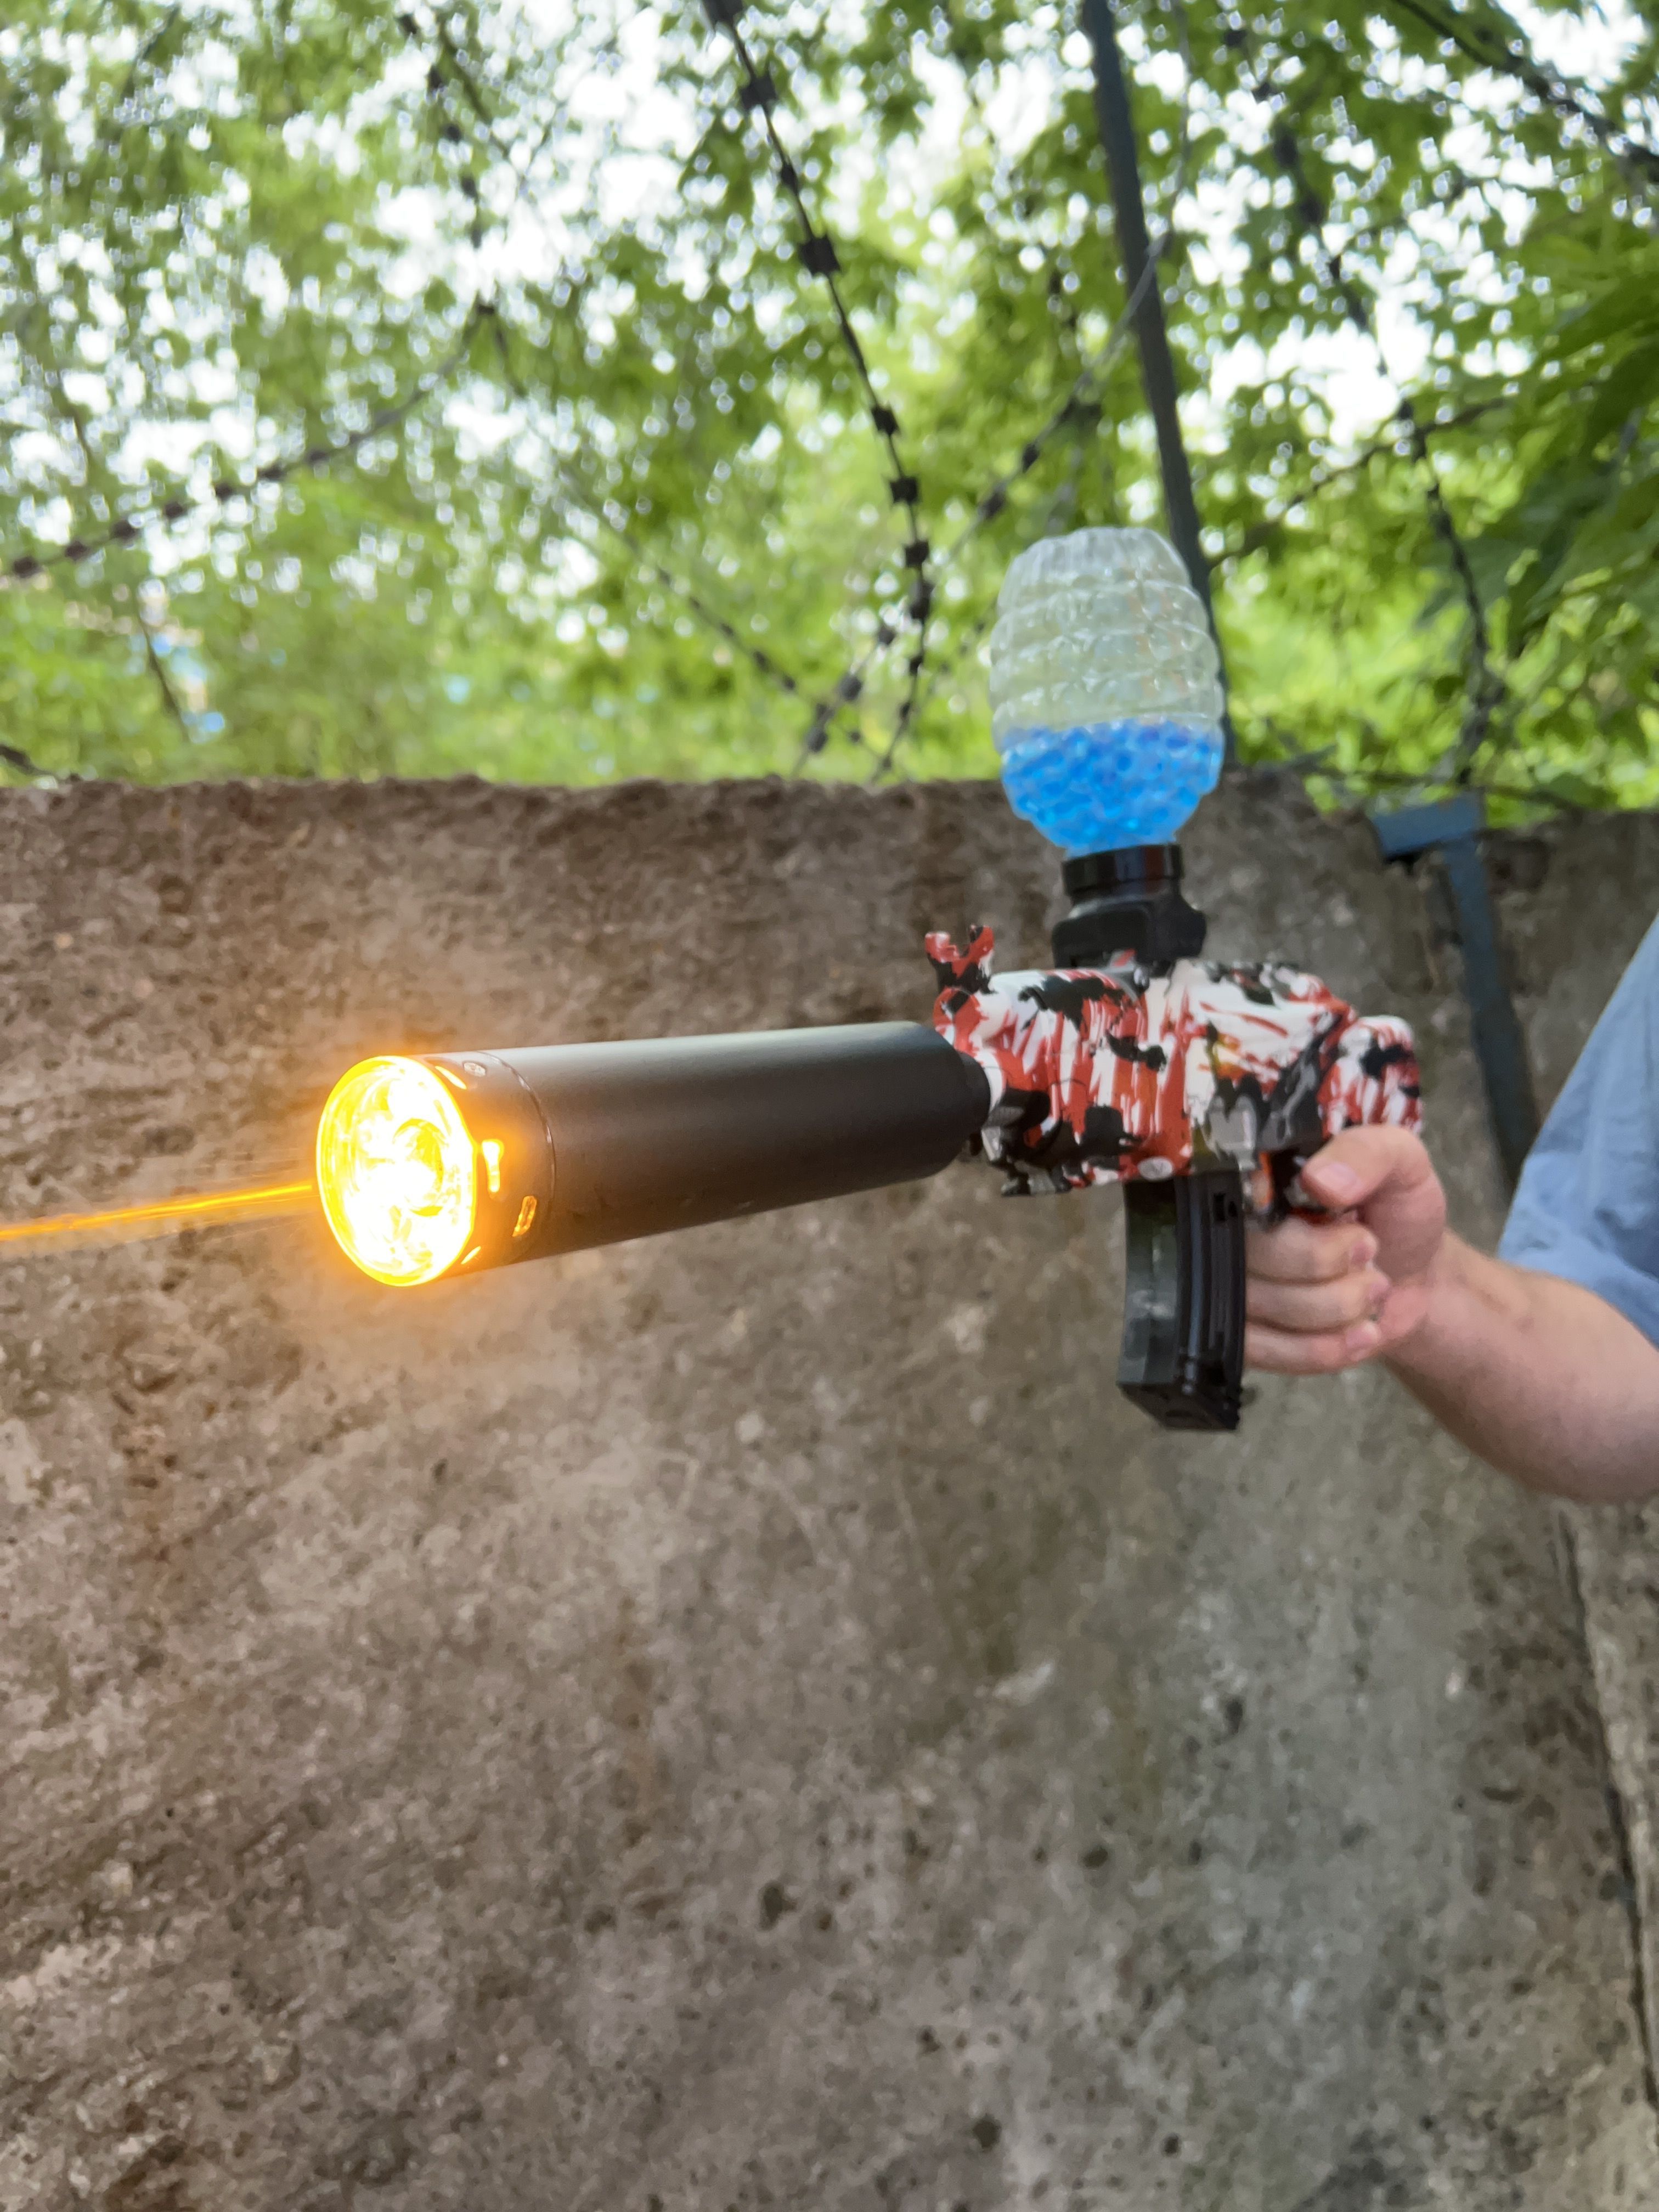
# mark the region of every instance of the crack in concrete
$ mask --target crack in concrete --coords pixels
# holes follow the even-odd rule
[[[1589,1667],[1598,1765],[1613,1843],[1620,1892],[1624,1905],[1631,1950],[1631,1999],[1641,2051],[1644,2092],[1659,2136],[1659,2072],[1656,2072],[1656,2039],[1649,1980],[1646,1917],[1632,1844],[1629,1810],[1619,1779],[1583,1586],[1577,1531],[1565,1510],[1557,1516],[1565,1561],[1565,1582],[1577,1634]]]

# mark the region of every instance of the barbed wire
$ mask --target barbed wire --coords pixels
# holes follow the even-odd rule
[[[1065,401],[1023,449],[1017,467],[999,478],[976,504],[972,517],[941,556],[940,572],[948,571],[978,531],[1005,509],[1011,488],[1030,472],[1060,430],[1085,412],[1088,401],[1132,334],[1140,305],[1175,235],[1172,223],[1162,231],[1125,306],[1104,341],[1077,377]],[[940,672],[941,678],[982,636],[994,621],[994,602],[973,627],[968,641],[958,647]],[[897,726],[872,777],[873,781],[890,771],[906,731]],[[1047,521],[1036,535],[1047,534]]]
[[[1510,76],[1554,112],[1581,123],[1602,147],[1641,197],[1647,200],[1659,181],[1659,150],[1588,100],[1565,76],[1540,63],[1527,47],[1516,46],[1495,27],[1473,21],[1455,7],[1436,8],[1420,0],[1395,0],[1395,3],[1482,66]]]
[[[975,503],[969,520],[937,556],[941,573],[956,563],[970,541],[1006,508],[1013,489],[1033,471],[1052,442],[1097,398],[1097,388],[1131,334],[1135,319],[1158,268],[1176,240],[1173,226],[1167,226],[1157,240],[1127,302],[1099,346],[1080,368],[1060,404],[1025,443],[1014,466],[998,477]]]
[[[628,524],[617,519],[620,503],[592,490],[563,457],[550,455],[548,464],[568,503],[587,515],[629,552],[636,567],[747,659],[761,675],[791,698],[800,696],[800,681],[739,632],[735,624],[712,605],[697,587],[667,568]],[[499,318],[493,327],[503,376],[513,392],[527,409],[535,403],[510,356],[507,330]]]
[[[670,569],[614,512],[617,503],[583,482],[568,461],[555,458],[550,464],[567,504],[586,514],[626,550],[640,571],[675,599],[788,697],[800,696],[800,681],[748,639],[695,586]],[[398,15],[398,27],[427,61],[428,94],[447,106],[454,84],[459,85],[472,121],[482,129],[492,149],[516,179],[521,194],[535,157],[533,151],[520,168],[513,147],[501,137],[498,121],[480,87],[477,74],[459,52],[446,24],[437,20],[435,35],[443,60],[434,59],[418,18],[407,9]],[[534,404],[532,395],[512,361],[505,323],[498,311],[492,319],[492,334],[503,376],[513,393],[527,410]],[[440,134],[447,143],[465,143],[467,134],[447,111]],[[558,119],[557,113],[538,141],[544,145]],[[477,187],[466,195],[477,208]]]
[[[1005,509],[1015,487],[1037,466],[1053,440],[1084,408],[1121,348],[1146,290],[1172,240],[1173,231],[1165,228],[1123,314],[1092,358],[1085,363],[1058,408],[1024,446],[1014,466],[998,477],[975,503],[969,521],[940,555],[919,538],[919,511],[905,500],[915,480],[899,475],[889,487],[896,506],[905,506],[914,536],[904,551],[916,577],[904,613],[918,631],[907,665],[907,686],[896,720],[895,738],[878,769],[884,773],[917,713],[937,578],[956,562],[975,534]],[[583,482],[570,463],[551,463],[566,501],[586,514],[626,550],[640,571],[676,599],[787,697],[800,697],[807,689],[803,681],[748,638],[696,586],[669,567],[613,510],[616,503]],[[814,698],[797,766],[823,750],[836,717],[863,696],[872,666],[903,635],[900,624],[883,613],[871,636],[831,684]],[[773,152],[795,179],[794,204],[804,238],[815,235],[796,171],[781,144],[770,110],[777,103],[738,28],[721,20],[745,73],[741,99],[746,112],[761,112]],[[875,428],[882,434],[896,471],[904,469],[896,415],[879,397],[834,275],[827,278],[843,339],[850,347]],[[498,310],[492,328],[508,386],[526,407],[535,402],[511,362],[506,321]],[[488,105],[469,76],[466,103],[498,150],[501,147]],[[1178,178],[1184,180],[1189,150],[1185,114]],[[444,82],[444,71],[434,63],[428,88]],[[417,20],[408,14],[399,21],[407,28]]]
[[[1224,778],[1261,782],[1291,776],[1328,783],[1337,787],[1344,796],[1363,803],[1368,795],[1384,791],[1410,793],[1415,799],[1429,799],[1439,793],[1471,788],[1491,797],[1522,805],[1552,808],[1558,811],[1583,814],[1596,811],[1544,783],[1484,780],[1477,785],[1462,785],[1435,769],[1419,771],[1340,764],[1334,760],[1339,747],[1333,743],[1273,759],[1245,763],[1224,772]],[[1269,719],[1267,727],[1279,735]]]
[[[1343,266],[1340,250],[1331,246],[1325,233],[1329,212],[1311,182],[1284,93],[1256,64],[1243,27],[1231,26],[1224,34],[1225,43],[1239,55],[1247,90],[1274,117],[1269,143],[1273,157],[1292,187],[1291,210],[1322,264],[1322,274],[1356,331],[1371,344],[1385,380],[1399,395],[1394,416],[1424,475],[1425,502],[1432,528],[1445,550],[1466,614],[1468,634],[1465,713],[1449,760],[1455,781],[1467,781],[1509,690],[1507,679],[1496,663],[1486,611],[1466,543],[1451,512],[1425,426],[1411,397],[1392,374],[1369,295]]]
[[[17,773],[41,781],[49,780],[51,772],[43,769],[21,749],[8,742],[0,742],[0,763]]]
[[[314,445],[287,461],[264,464],[246,482],[227,477],[216,480],[207,495],[175,494],[128,512],[100,532],[78,536],[51,550],[16,556],[3,565],[12,580],[27,581],[57,567],[81,562],[113,547],[131,545],[153,523],[181,521],[196,511],[254,497],[261,485],[279,486],[293,476],[348,457],[401,421],[442,384],[466,356],[478,328],[486,324],[493,331],[508,380],[522,400],[529,396],[512,372],[497,304],[480,296],[471,302],[459,342],[448,356],[399,398],[377,412],[362,428],[330,445]],[[567,467],[559,467],[561,488],[569,502],[581,508],[619,541],[657,585],[671,592],[788,696],[800,696],[799,680],[748,641],[691,586],[672,574],[609,510],[609,503],[579,483]],[[502,140],[475,78],[444,31],[441,43],[451,73],[465,88],[468,106],[495,153],[518,179],[520,191],[529,171],[514,161],[512,149]],[[179,708],[146,629],[147,662],[160,684],[166,708],[183,726]],[[425,82],[428,97],[444,102],[451,91],[450,73],[430,61]],[[474,211],[470,236],[475,249],[479,242],[479,195],[476,179],[468,173],[459,183]],[[400,30],[418,46],[423,37],[418,20],[406,10],[397,18]],[[465,143],[465,133],[448,117],[439,132],[446,143]],[[830,698],[845,693],[844,679]]]
[[[978,533],[1004,512],[1016,487],[1035,471],[1055,439],[1085,411],[1129,332],[1147,288],[1174,240],[1173,221],[1164,229],[1119,319],[1049,416],[976,501],[956,538],[937,550],[922,532],[921,484],[906,465],[898,412],[879,392],[841,286],[842,263],[829,233],[815,227],[800,174],[778,130],[776,82],[758,63],[741,27],[745,0],[703,0],[711,24],[728,38],[742,76],[737,99],[744,116],[758,115],[780,184],[799,223],[798,259],[805,271],[824,283],[838,331],[890,470],[888,495],[909,527],[902,559],[914,580],[900,618],[883,612],[871,637],[814,703],[796,768],[823,749],[836,718],[863,695],[871,665],[914,625],[903,696],[874,778],[888,773],[924,705],[994,620],[994,605],[962,634],[923,691],[937,586]],[[346,437],[260,466],[246,482],[220,478],[206,494],[154,498],[95,533],[5,564],[17,581],[133,542],[150,526],[256,496],[259,488],[349,457],[399,422],[450,378],[488,324],[509,384],[526,406],[531,396],[514,374],[497,301],[481,293],[471,301],[454,349],[402,395]],[[1466,781],[1506,694],[1468,551],[1447,502],[1428,436],[1498,404],[1425,423],[1405,395],[1394,418],[1427,479],[1425,498],[1468,613],[1468,704],[1449,770]],[[583,483],[572,464],[556,458],[550,465],[566,502],[586,514],[626,551],[640,573],[684,605],[787,698],[803,696],[804,683],[751,641],[696,585],[673,572],[622,515],[617,501]],[[476,127],[523,190],[535,153],[521,167],[470,63],[441,18],[429,33],[407,9],[395,19],[404,35],[427,55],[426,94],[443,112],[437,135],[446,145],[465,144]],[[1295,190],[1295,213],[1322,258],[1324,275],[1352,323],[1381,350],[1370,300],[1325,237],[1328,212],[1313,189],[1279,88],[1251,68],[1250,90],[1279,115],[1271,149]],[[1416,0],[1401,3],[1487,66],[1503,66],[1559,112],[1574,115],[1619,159],[1610,139],[1622,137],[1659,175],[1659,154],[1583,103],[1527,56],[1504,46],[1496,60]],[[1386,450],[1381,444],[1306,487],[1256,531],[1269,532],[1322,487]],[[479,246],[483,210],[477,177],[470,172],[453,180],[471,209],[471,242]],[[1182,191],[1191,143],[1188,106],[1184,106],[1173,206]],[[1227,45],[1243,51],[1247,35],[1237,27],[1224,33]],[[155,46],[179,13],[175,7],[148,45]],[[8,748],[0,757],[19,768],[27,758]]]
[[[899,720],[908,726],[925,661],[935,592],[931,543],[922,529],[921,483],[903,455],[902,423],[893,402],[878,390],[863,344],[853,323],[840,279],[843,266],[829,230],[814,225],[799,167],[788,155],[777,125],[778,89],[773,73],[758,66],[741,26],[745,0],[703,0],[713,28],[726,34],[739,68],[738,104],[745,117],[758,116],[778,182],[793,209],[799,231],[796,253],[803,269],[823,283],[843,349],[850,361],[870,423],[883,447],[891,473],[886,481],[890,501],[906,516],[909,533],[902,557],[913,579],[903,613],[916,632]],[[816,713],[805,742],[808,752],[821,750],[835,713],[860,695],[865,668],[855,664],[841,680],[827,717]]]
[[[712,20],[727,33],[744,76],[738,97],[745,112],[759,112],[783,185],[801,225],[801,265],[823,278],[871,416],[894,470],[889,496],[905,512],[911,532],[903,556],[915,578],[902,615],[917,632],[907,663],[905,691],[877,775],[888,771],[917,714],[938,575],[957,562],[975,536],[1005,510],[1016,487],[1036,468],[1056,435],[1079,414],[1118,352],[1146,290],[1173,240],[1172,228],[1162,233],[1126,310],[1094,356],[1084,364],[1060,404],[1024,444],[1014,465],[998,476],[974,503],[968,522],[938,557],[921,532],[919,485],[904,466],[897,413],[880,397],[837,281],[841,264],[827,234],[814,230],[797,169],[784,148],[772,113],[778,100],[771,77],[759,70],[738,21],[744,0],[706,0]],[[260,467],[246,483],[222,477],[203,495],[175,495],[130,512],[96,535],[75,537],[58,548],[13,559],[9,571],[19,581],[135,541],[152,523],[179,521],[213,503],[222,507],[351,454],[404,418],[442,384],[465,357],[478,328],[487,322],[510,386],[526,406],[532,397],[511,366],[504,322],[495,298],[473,301],[455,349],[410,390],[346,438]],[[622,545],[641,574],[675,599],[787,697],[802,696],[804,683],[750,639],[695,585],[673,571],[615,512],[615,501],[583,483],[568,462],[553,462],[562,495]],[[458,86],[468,118],[523,189],[529,165],[519,166],[471,68],[443,24],[428,35],[412,10],[398,15],[398,27],[427,58],[426,94],[445,111],[438,137],[447,145],[465,144],[469,134],[453,110]],[[882,613],[869,640],[814,701],[800,752],[803,762],[822,750],[837,716],[863,696],[871,667],[902,635],[902,624]],[[482,206],[476,176],[466,173],[457,182],[473,211],[471,236],[478,244]],[[1178,178],[1184,178],[1189,143],[1185,112]]]
[[[676,599],[788,698],[799,698],[805,689],[802,681],[740,632],[696,586],[671,569],[629,525],[617,520],[618,502],[583,481],[568,461],[555,458],[550,464],[566,502],[586,515],[627,550],[639,571]],[[500,137],[497,124],[471,70],[441,26],[444,59],[465,88],[467,106],[497,153],[518,177],[521,191],[531,164],[520,170]],[[527,410],[536,403],[512,361],[506,324],[498,311],[491,323],[496,350],[508,388]],[[847,671],[814,706],[815,720],[825,722],[861,689],[862,670]],[[446,97],[450,87],[445,68],[428,56],[428,91],[435,98]],[[400,29],[425,53],[420,21],[407,11],[398,17]],[[465,136],[450,117],[442,128],[450,143]],[[884,622],[878,630],[878,644],[890,642],[896,634]]]
[[[935,557],[935,573],[941,580],[952,570],[973,538],[1005,511],[1017,486],[1032,474],[1060,431],[1087,414],[1098,385],[1127,342],[1146,291],[1175,234],[1167,227],[1155,245],[1130,299],[1105,339],[1077,374],[1061,403],[1024,444],[1013,467],[999,475],[973,504],[969,520]],[[884,622],[862,654],[849,668],[835,691],[826,694],[798,753],[795,772],[799,773],[809,759],[823,749],[834,716],[861,695],[872,662],[896,640],[897,633]],[[897,749],[926,702],[918,697],[908,715],[901,712],[891,740],[872,775],[878,778],[890,770]],[[945,666],[955,666],[962,653],[955,648]],[[980,635],[994,617],[994,609],[979,627]],[[936,682],[928,686],[927,697],[938,688]]]
[[[316,443],[287,460],[264,463],[249,479],[220,477],[205,494],[173,493],[129,509],[111,525],[90,535],[76,534],[61,546],[0,560],[0,572],[22,582],[58,566],[76,564],[113,547],[128,547],[156,522],[179,522],[194,513],[254,497],[261,486],[279,486],[296,474],[314,471],[356,453],[364,446],[402,422],[451,376],[465,359],[480,327],[498,313],[491,288],[480,286],[468,305],[455,346],[434,368],[424,373],[403,395],[375,412],[363,428],[331,443]],[[443,106],[458,82],[494,150],[523,191],[529,164],[520,172],[509,145],[501,140],[476,81],[441,22],[435,31],[448,70],[429,57],[425,87],[428,97]],[[140,68],[165,36],[180,11],[175,5],[141,49],[129,70],[118,106],[125,104]],[[468,236],[475,250],[482,240],[481,194],[477,177],[467,172],[454,181],[473,211]],[[425,52],[422,27],[414,14],[404,9],[395,20],[405,37]],[[446,144],[464,143],[465,134],[447,115],[438,131]]]
[[[403,421],[446,381],[466,356],[478,329],[496,313],[493,301],[476,297],[467,311],[457,343],[447,356],[389,405],[377,410],[362,428],[332,443],[314,445],[285,460],[264,463],[245,481],[228,477],[217,478],[205,494],[178,493],[137,506],[103,529],[37,553],[18,555],[3,562],[4,574],[23,582],[65,564],[78,564],[109,549],[131,545],[149,527],[159,522],[174,523],[215,505],[222,508],[240,500],[253,500],[262,486],[280,486],[297,474],[319,470],[349,457]]]
[[[1175,240],[1175,213],[1188,185],[1193,154],[1192,91],[1197,77],[1185,0],[1171,0],[1176,33],[1184,69],[1184,88],[1180,107],[1176,159],[1168,196],[1169,218],[1146,258],[1121,314],[1091,361],[1082,368],[1060,406],[1022,450],[1017,468],[995,482],[976,503],[969,520],[950,545],[939,565],[941,573],[957,560],[970,540],[1004,509],[1013,485],[1033,471],[1050,442],[1093,400],[1098,385],[1133,330],[1141,307]],[[875,781],[890,771],[919,711],[917,670],[887,746],[871,779]],[[980,636],[994,617],[994,607],[975,627]]]
[[[1379,458],[1399,455],[1400,436],[1391,420],[1388,435],[1373,440],[1344,461],[1313,470],[1302,485],[1288,493],[1279,505],[1246,527],[1232,543],[1224,544],[1212,562],[1216,568],[1246,557],[1260,549],[1286,526],[1291,515],[1329,487],[1362,471]],[[1436,435],[1466,427],[1507,404],[1514,395],[1513,386],[1501,393],[1453,412],[1431,417],[1425,428]]]
[[[1193,150],[1192,88],[1197,78],[1184,0],[1173,0],[1176,34],[1185,70],[1185,89],[1181,106],[1176,156],[1169,191],[1169,218],[1150,251],[1121,312],[1096,353],[1083,365],[1062,402],[1023,448],[1015,468],[997,479],[975,503],[969,521],[945,550],[938,564],[941,574],[953,565],[975,535],[1005,510],[1013,487],[1034,471],[1051,442],[1094,403],[1100,383],[1133,329],[1138,314],[1175,240],[1175,212],[1188,185]],[[920,710],[921,702],[914,685],[905,701],[884,755],[872,773],[872,781],[888,773]],[[969,641],[954,650],[946,666],[954,668],[970,645],[975,645],[994,620],[994,604],[971,627]],[[928,698],[938,690],[938,680],[929,686]]]
[[[1172,233],[1167,229],[1159,240],[1129,302],[1105,340],[1077,375],[1060,404],[1024,444],[1014,465],[997,477],[973,504],[968,522],[935,556],[935,575],[941,580],[951,571],[973,538],[1006,509],[1014,489],[1034,471],[1060,431],[1086,413],[1097,386],[1127,339],[1153,269],[1171,241]],[[897,632],[885,623],[879,625],[871,643],[821,705],[829,704],[829,717],[816,716],[803,741],[795,772],[824,747],[834,716],[861,695],[870,666],[881,652],[896,641]],[[877,772],[885,772],[894,749],[890,745]],[[906,720],[907,728],[921,708],[920,700]]]
[[[994,595],[956,639],[948,651],[932,664],[927,686],[917,703],[916,714],[918,720],[932,699],[951,678],[963,661],[975,652],[996,621],[997,600]],[[1074,509],[1082,453],[1080,439],[1075,449],[1073,468],[1048,501],[1028,543],[1049,536],[1062,515],[1068,517]],[[895,746],[890,746],[887,756],[878,766],[876,778],[890,768]]]

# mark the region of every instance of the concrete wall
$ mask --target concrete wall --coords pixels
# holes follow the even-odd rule
[[[1638,1516],[1595,1522],[1573,1553],[1553,1513],[1469,1464],[1377,1375],[1261,1389],[1239,1439],[1169,1439],[1116,1398],[1120,1226],[1109,1196],[1007,1205],[982,1170],[409,1297],[354,1278],[309,1223],[0,1266],[0,2204],[131,2212],[723,2212],[726,2207],[1315,2212],[1644,2205],[1659,2192],[1627,1876],[1658,1758],[1649,1533]],[[1008,954],[1040,957],[1054,872],[990,790],[627,789],[578,795],[454,786],[0,793],[0,1206],[15,1215],[285,1164],[337,1069],[372,1047],[524,1041],[924,1013],[923,927],[989,915]],[[1489,1231],[1498,1207],[1450,952],[1417,884],[1377,868],[1364,833],[1255,784],[1212,806],[1188,847],[1220,950],[1295,952],[1363,1003],[1419,1024],[1437,1144],[1467,1228]],[[1506,913],[1546,1072],[1557,1078],[1659,888],[1659,836],[1646,824],[1601,825],[1505,849]]]

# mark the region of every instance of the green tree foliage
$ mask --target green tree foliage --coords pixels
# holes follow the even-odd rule
[[[822,279],[801,267],[797,222],[726,37],[687,0],[642,12],[595,0],[553,11],[518,0],[20,0],[0,33],[0,548],[15,568],[0,594],[0,742],[51,772],[139,776],[457,772],[579,781],[633,773],[981,773],[992,766],[980,649],[1007,558],[1048,529],[1158,518],[1156,468],[1123,313],[1085,42],[1066,9],[998,0],[750,6],[740,19],[810,210],[838,242],[842,291],[919,495],[934,604],[919,640],[906,520]],[[1659,793],[1659,3],[1508,15],[1489,0],[1296,0],[1237,12],[1126,0],[1120,18],[1187,422],[1244,750],[1379,789],[1472,777],[1510,805],[1650,803]]]

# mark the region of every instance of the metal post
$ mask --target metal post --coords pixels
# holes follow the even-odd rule
[[[1082,0],[1082,21],[1092,51],[1096,110],[1106,159],[1123,280],[1132,299],[1147,270],[1150,249],[1133,122],[1110,0]],[[1214,635],[1208,563],[1201,547],[1199,520],[1177,410],[1176,383],[1156,270],[1140,291],[1135,325],[1141,363],[1143,388],[1157,434],[1166,521],[1170,537],[1205,606]],[[1226,729],[1230,759],[1233,750],[1231,722]]]
[[[1384,860],[1412,861],[1427,851],[1438,853],[1450,893],[1460,943],[1473,1041],[1482,1073],[1492,1132],[1507,1185],[1513,1190],[1540,1125],[1523,1032],[1504,975],[1501,951],[1480,840],[1483,823],[1483,806],[1478,796],[1467,793],[1444,802],[1370,814]]]

